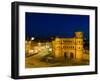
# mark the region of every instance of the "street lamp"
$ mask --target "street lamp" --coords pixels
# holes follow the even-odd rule
[[[32,42],[35,38],[33,37],[31,38]]]
[[[49,51],[52,51],[52,48],[49,48]]]
[[[41,43],[39,41],[38,46],[41,46]]]

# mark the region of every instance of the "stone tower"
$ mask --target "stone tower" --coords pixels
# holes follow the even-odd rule
[[[76,46],[75,44],[76,48],[76,52],[75,50],[76,54],[76,59],[81,60],[82,59],[83,51],[83,32],[75,32],[75,40]]]
[[[53,48],[53,53],[55,58],[57,59],[61,59],[61,48],[62,50],[61,45],[61,39],[58,37],[57,36],[53,42],[52,40]]]

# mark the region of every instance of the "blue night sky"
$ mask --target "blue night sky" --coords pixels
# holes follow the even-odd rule
[[[26,12],[25,19],[26,17],[25,23],[26,21],[26,37],[44,37],[57,36],[66,37],[70,37],[74,36],[74,32],[79,31],[85,32],[84,33],[84,37],[88,38],[89,36],[89,16],[87,15],[78,15],[62,14],[54,14],[38,13],[32,13]]]

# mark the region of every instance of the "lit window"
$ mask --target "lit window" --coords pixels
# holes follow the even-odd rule
[[[68,40],[63,40],[64,43],[68,42],[66,41]]]
[[[66,46],[63,46],[63,48],[66,48]]]

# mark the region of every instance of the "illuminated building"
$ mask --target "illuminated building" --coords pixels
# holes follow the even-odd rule
[[[55,59],[61,59],[59,60],[66,59],[76,59],[81,60],[83,55],[84,48],[83,47],[83,32],[75,32],[75,36],[72,38],[68,38],[56,37],[52,42],[52,48]]]

